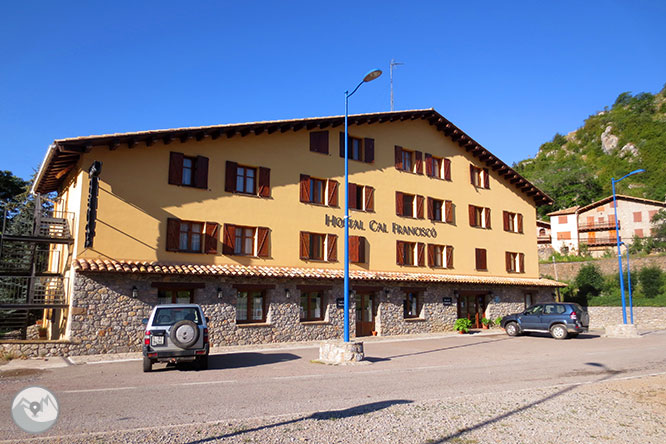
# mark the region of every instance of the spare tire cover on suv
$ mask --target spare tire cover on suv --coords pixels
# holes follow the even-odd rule
[[[192,347],[197,341],[199,337],[199,329],[196,323],[189,320],[181,320],[173,325],[170,332],[170,338],[173,344],[181,348],[186,349]]]

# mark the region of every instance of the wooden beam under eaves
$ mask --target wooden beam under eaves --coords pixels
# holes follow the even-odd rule
[[[152,137],[147,137],[145,141],[146,142],[146,146],[151,146],[154,142]]]
[[[133,138],[129,138],[126,143],[129,149],[133,149],[134,148],[136,144],[136,140]]]
[[[219,129],[212,132],[211,135],[212,140],[214,140],[218,139],[221,135],[221,131]]]
[[[181,135],[177,138],[179,139],[181,143],[184,143],[193,137],[192,136],[190,133],[185,133]]]
[[[115,150],[120,146],[120,142],[117,140],[112,140],[109,144],[108,146],[110,151],[114,151]]]
[[[279,126],[275,125],[271,126],[270,126],[267,131],[268,134],[272,134],[273,133],[279,129]]]
[[[238,132],[234,129],[229,129],[225,131],[225,133],[226,137],[230,139],[231,138]]]
[[[203,132],[199,132],[194,136],[196,141],[198,141],[198,142],[202,140],[206,137],[206,133],[202,131]]]
[[[169,135],[165,135],[167,136],[162,137],[162,140],[165,145],[166,145],[170,144],[173,140],[173,136]]]

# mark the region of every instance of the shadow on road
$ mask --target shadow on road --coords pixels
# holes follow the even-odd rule
[[[405,357],[432,353],[442,351],[455,349],[475,346],[488,343],[494,343],[512,339],[508,337],[498,339],[481,341],[477,342],[468,344],[458,345],[436,349],[404,354],[391,356],[389,357],[383,358],[380,360],[387,360]]]
[[[438,440],[427,440],[428,444],[439,444],[449,442],[459,442],[461,438],[464,434],[498,422],[551,400],[573,390],[578,387],[578,384],[566,387],[559,391],[539,400],[501,415],[486,420],[472,426],[460,429],[456,432],[446,436]],[[600,363],[589,362],[584,364],[594,367],[601,368],[600,372],[605,375],[600,379],[594,382],[600,383],[623,371],[612,370]]]
[[[290,361],[300,359],[302,357],[288,353],[230,353],[229,354],[209,355],[209,370],[222,369],[228,369],[252,367]],[[168,364],[163,368],[153,369],[153,372],[169,371],[176,369],[182,371],[196,371],[198,367],[193,363],[180,363],[178,364]]]
[[[334,410],[321,412],[317,412],[309,416],[267,425],[237,431],[222,435],[189,442],[188,444],[200,444],[253,432],[296,423],[310,419],[319,420],[323,420],[342,419],[365,414],[385,409],[397,404],[408,404],[414,402],[409,400],[390,400],[365,404],[341,410]]]

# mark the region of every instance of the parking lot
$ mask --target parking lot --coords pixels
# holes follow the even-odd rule
[[[368,339],[365,343],[366,363],[352,366],[329,366],[316,363],[318,348],[313,344],[294,344],[271,347],[241,347],[217,350],[210,358],[210,370],[197,372],[186,366],[174,368],[161,365],[152,373],[142,374],[140,360],[92,362],[45,370],[0,372],[0,391],[3,406],[0,415],[2,437],[14,441],[34,438],[14,426],[9,413],[12,397],[25,386],[38,385],[52,390],[60,404],[60,416],[55,426],[35,439],[56,442],[326,442],[355,443],[376,442],[437,443],[529,442],[534,443],[567,442],[666,442],[666,331],[652,331],[636,339],[609,339],[594,333],[559,342],[544,334],[510,338],[503,334],[439,335]]]

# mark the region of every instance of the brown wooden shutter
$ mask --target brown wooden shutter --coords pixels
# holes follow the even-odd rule
[[[423,153],[419,151],[415,151],[415,167],[416,165],[415,172],[418,174],[423,174]]]
[[[166,249],[168,251],[179,251],[179,232],[180,220],[172,218],[168,218],[167,221]]]
[[[358,253],[358,263],[365,263],[366,261],[366,241],[365,237],[357,237],[359,238]]]
[[[329,154],[329,135],[328,131],[316,131],[310,133],[310,151],[325,154]]]
[[[183,162],[184,156],[182,153],[170,152],[169,172],[169,176],[168,183],[176,185],[182,185]]]
[[[364,141],[364,161],[367,163],[373,163],[374,161],[374,139],[370,138],[365,138]]]
[[[505,260],[506,270],[507,272],[511,272],[512,271],[511,268],[511,253],[509,252],[505,252]]]
[[[261,197],[270,197],[270,168],[261,167],[259,168],[258,187],[258,195]]]
[[[476,167],[475,169],[474,165],[470,164],[470,180],[471,184],[475,185],[475,173]]]
[[[443,160],[444,164],[444,179],[448,181],[452,180],[451,179],[451,160],[449,159],[445,159]]]
[[[301,174],[300,177],[300,202],[311,202],[310,193],[310,176]]]
[[[328,179],[328,206],[334,207],[338,207],[338,190],[339,184],[337,181]]]
[[[426,152],[425,156],[425,160],[426,168],[425,167],[426,172],[426,176],[431,177],[435,176],[434,175],[433,168],[433,162],[432,155]]]
[[[266,227],[257,227],[257,257],[269,257],[269,234],[270,230]]]
[[[357,236],[349,236],[349,261],[352,263],[358,263],[359,245],[359,237]]]
[[[446,199],[445,204],[445,217],[446,223],[452,223],[454,222],[454,218],[453,207],[452,201]]]
[[[428,244],[427,249],[428,266],[430,267],[434,267],[434,262],[435,246],[432,244]]]
[[[396,145],[395,148],[395,168],[399,170],[403,170],[402,159],[402,147]]]
[[[236,188],[237,164],[236,162],[226,161],[225,182],[225,191],[231,193],[235,192]]]
[[[303,259],[308,259],[309,257],[310,243],[310,233],[306,232],[300,232],[300,258]]]
[[[417,246],[418,266],[425,266],[425,243],[418,243]]]
[[[352,209],[358,209],[357,206],[357,185],[354,183],[349,183],[348,193],[349,203],[349,208]]]
[[[427,217],[429,220],[433,220],[434,214],[434,208],[433,198],[429,197],[427,199]]]
[[[404,212],[404,204],[403,193],[399,192],[396,192],[396,214],[399,216],[403,216]]]
[[[339,153],[341,158],[344,158],[345,156],[345,134],[344,132],[340,132],[339,139],[339,145],[340,143],[339,149]]]
[[[224,255],[234,255],[235,233],[235,226],[228,224],[224,224],[223,229],[223,246],[222,250]]]
[[[446,246],[446,268],[448,269],[452,269],[453,267],[453,246]]]
[[[518,254],[519,258],[519,270],[516,271],[523,273],[525,272],[525,257],[524,253],[520,253]]]
[[[337,261],[337,235],[333,234],[327,234],[327,244],[328,248],[327,253],[327,261],[330,262]]]
[[[194,186],[198,188],[207,189],[208,187],[208,174],[209,158],[202,156],[197,156],[195,163],[195,169]]]
[[[476,249],[476,269],[481,270],[485,270],[487,269],[486,258],[486,250],[484,249]]]
[[[419,219],[424,219],[424,203],[425,199],[424,196],[418,195],[416,197],[417,208],[416,211],[416,217]]]
[[[521,214],[516,215],[518,216],[518,231],[519,233],[523,233],[523,215]]]
[[[510,219],[510,215],[507,211],[503,211],[503,221],[504,231],[510,231],[510,222],[509,217]]]
[[[476,227],[476,207],[472,205],[469,205],[469,222],[471,227]]]
[[[364,192],[365,206],[365,211],[374,211],[374,188],[370,186],[365,186]]]
[[[399,265],[404,265],[404,250],[405,246],[403,242],[401,241],[396,241],[396,263]]]
[[[205,232],[204,253],[209,254],[216,254],[217,252],[219,224],[214,222],[205,222]]]
[[[484,188],[488,189],[490,188],[489,183],[489,172],[488,168],[484,168],[483,170],[484,174],[483,173],[484,182],[483,184]]]
[[[490,229],[491,227],[491,215],[490,210],[489,208],[485,208],[484,215],[485,213],[485,227],[486,229]]]

